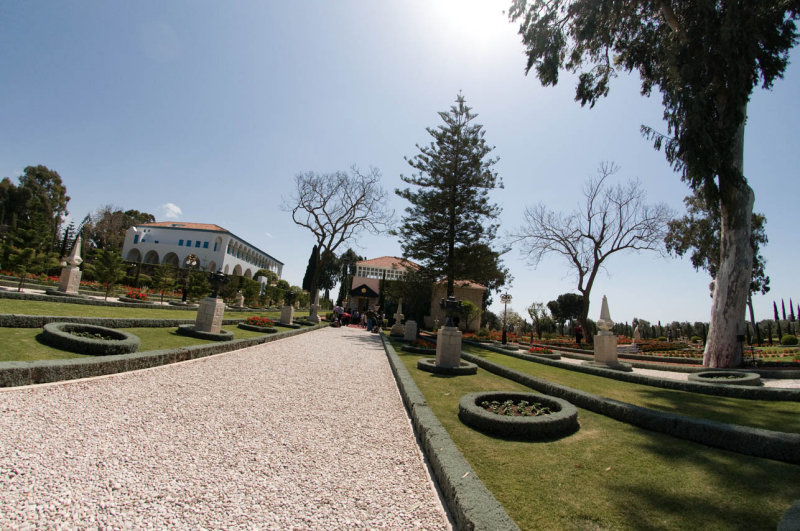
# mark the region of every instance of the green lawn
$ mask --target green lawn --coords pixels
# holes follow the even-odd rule
[[[607,378],[549,366],[482,349],[478,347],[465,346],[464,350],[488,360],[539,378],[601,396],[656,410],[692,417],[787,432],[800,433],[800,402],[782,402],[751,400],[721,397],[655,387],[613,380]]]
[[[27,361],[94,357],[76,354],[50,347],[41,342],[42,330],[37,328],[22,329],[0,328],[0,361]],[[167,349],[200,344],[212,343],[213,341],[178,335],[174,326],[167,328],[128,328],[120,329],[134,334],[139,337],[141,341],[139,352],[151,350]],[[235,325],[229,325],[222,328],[234,333],[234,339],[240,339],[264,335],[260,333],[240,329]]]
[[[163,308],[137,308],[106,306],[100,306],[42,301],[8,299],[0,298],[0,314],[46,315],[59,316],[104,317],[129,318],[170,319],[194,319],[197,311]],[[262,310],[254,310],[250,312],[228,312],[224,318],[244,318],[250,315],[264,315],[274,319],[279,319],[281,312],[266,312]],[[295,318],[305,315],[309,312],[295,312]]]
[[[416,362],[422,356],[397,352],[426,398],[427,402],[478,475],[522,529],[774,529],[781,516],[800,495],[800,467],[714,449],[668,436],[640,429],[579,408],[580,431],[555,442],[538,443],[511,441],[484,435],[463,425],[457,417],[459,399],[466,393],[483,390],[523,389],[520,385],[481,370],[474,376],[444,377],[416,370]],[[605,380],[608,388],[615,388],[619,382]]]

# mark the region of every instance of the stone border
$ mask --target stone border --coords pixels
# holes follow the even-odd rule
[[[44,325],[42,338],[43,342],[52,347],[58,349],[81,354],[100,356],[131,353],[137,351],[140,345],[140,339],[133,334],[126,332],[105,327],[68,322],[52,323]],[[74,335],[73,332],[81,332],[98,333],[115,338],[113,339],[95,339]]]
[[[176,327],[182,324],[193,324],[196,319],[159,319],[125,318],[88,317],[68,316],[54,316],[7,314],[0,314],[0,327],[11,328],[42,328],[45,324],[53,322],[69,322],[113,328],[135,328],[140,327],[147,328]],[[221,320],[223,325],[235,325],[242,322],[243,318]]]
[[[464,361],[460,361],[459,366],[455,367],[437,366],[435,358],[424,358],[417,361],[417,368],[423,371],[436,374],[456,376],[461,375],[471,375],[477,373],[477,365]]]
[[[484,433],[525,440],[553,440],[573,433],[579,429],[577,408],[565,400],[546,395],[511,391],[490,391],[471,393],[463,396],[459,402],[459,418],[464,424]],[[509,399],[517,401],[522,400],[541,403],[550,408],[553,413],[537,416],[506,416],[488,411],[479,404],[483,401],[490,400],[504,401]]]
[[[800,401],[800,389],[787,389],[764,387],[741,386],[720,384],[711,384],[653,377],[641,374],[617,371],[603,368],[580,365],[576,365],[562,361],[546,359],[538,356],[499,352],[499,353],[538,363],[555,367],[609,378],[617,380],[656,387],[717,396],[757,400],[788,401]],[[663,370],[672,370],[670,367]],[[467,353],[462,352],[462,357]],[[636,367],[636,363],[631,364]]]
[[[413,426],[417,439],[431,467],[433,475],[455,524],[455,529],[506,530],[520,530],[504,510],[502,506],[480,480],[472,468],[457,448],[447,432],[431,409],[408,371],[383,333],[380,334],[385,352]]]
[[[232,332],[222,329],[217,333],[208,331],[196,330],[195,328],[195,324],[180,324],[177,329],[177,333],[180,335],[198,338],[201,339],[219,341],[230,341],[234,339],[234,335]]]
[[[277,328],[273,327],[265,327],[254,325],[249,324],[245,322],[239,322],[237,325],[238,328],[245,330],[258,332],[270,334],[276,333],[278,332]]]
[[[86,358],[54,360],[0,362],[0,387],[11,387],[46,383],[112,374],[155,367],[172,363],[190,360],[227,352],[289,337],[325,327],[327,323],[315,327],[288,331],[251,338],[236,339],[228,342],[217,342],[174,349],[157,350],[107,356],[100,358]]]
[[[512,351],[481,342],[472,340],[462,340],[462,344],[466,344],[472,346],[489,350],[495,352],[530,361],[535,361],[534,357],[556,360],[560,359],[561,355],[555,352],[547,353],[540,353],[534,354],[527,351],[527,348],[524,352]]]
[[[595,395],[528,375],[462,351],[462,357],[493,373],[548,395],[564,399],[577,406],[638,427],[666,434],[694,442],[743,454],[796,464],[800,464],[800,434],[781,432],[682,416],[675,414],[661,412]],[[695,385],[715,388],[744,389],[735,387],[696,383]],[[608,373],[627,375],[613,371]],[[751,388],[752,392],[763,389]]]
[[[698,382],[702,382],[714,385],[732,385],[755,386],[759,386],[763,385],[759,374],[750,372],[744,372],[736,370],[708,370],[689,374],[689,381]],[[735,376],[735,378],[721,380],[714,375],[728,375]]]

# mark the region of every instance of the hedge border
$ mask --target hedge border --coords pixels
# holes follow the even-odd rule
[[[327,326],[327,323],[311,328],[293,330],[251,338],[235,339],[231,341],[189,346],[176,349],[157,350],[107,356],[100,358],[86,358],[24,362],[20,361],[0,362],[0,387],[12,387],[107,375],[155,367],[172,363],[190,360],[227,352],[281,339],[308,332]]]
[[[107,327],[70,322],[60,322],[58,323],[49,323],[44,326],[42,340],[47,344],[55,348],[72,352],[97,356],[103,356],[136,352],[140,345],[140,338],[133,334]],[[95,332],[118,338],[109,340],[88,338],[74,335],[74,331],[83,332]]]
[[[196,319],[159,319],[125,318],[86,317],[72,316],[52,316],[9,314],[0,314],[0,328],[42,328],[45,324],[57,322],[69,322],[113,328],[131,328],[140,327],[147,328],[176,327],[182,324],[193,324]],[[235,325],[242,322],[243,318],[223,319],[222,325]]]
[[[754,387],[684,381],[665,378],[658,378],[635,373],[624,372],[596,367],[572,364],[556,360],[552,360],[537,356],[511,353],[500,351],[500,353],[537,363],[632,383],[647,385],[655,387],[719,396],[758,400],[783,401],[800,401],[800,389],[786,389],[763,387]],[[646,368],[655,369],[651,365]],[[662,370],[672,370],[670,367]],[[467,353],[462,352],[462,357]]]
[[[278,332],[277,328],[273,327],[265,327],[254,325],[249,324],[245,322],[239,322],[237,325],[238,328],[245,330],[265,333],[270,334],[276,333]]]
[[[218,333],[208,331],[196,330],[195,324],[180,324],[177,329],[177,333],[180,335],[198,338],[201,339],[219,341],[232,341],[235,336],[232,332],[222,329]]]
[[[459,402],[459,419],[466,425],[483,433],[522,440],[554,440],[572,434],[579,429],[577,408],[565,400],[547,395],[514,391],[483,391],[463,395]],[[481,400],[510,400],[526,400],[541,403],[556,411],[538,416],[507,416],[487,411],[480,404]]]
[[[674,436],[686,440],[743,454],[795,464],[800,464],[800,434],[788,433],[692,418],[674,414],[661,412],[595,395],[528,375],[462,351],[462,357],[471,361],[488,371],[516,382],[548,395],[564,399],[577,406],[641,428]],[[694,384],[712,387],[718,387],[710,384]]]
[[[0,290],[0,298],[23,300],[32,300],[86,305],[142,308],[164,309],[163,305],[135,303],[128,303],[102,300],[87,298],[57,296],[34,293],[17,292]],[[170,306],[169,309],[192,310],[196,310],[196,307]],[[98,293],[94,296],[102,296],[104,293]]]
[[[508,515],[502,506],[480,480],[472,468],[460,452],[439,420],[427,404],[426,400],[383,332],[380,336],[387,357],[405,406],[411,419],[416,437],[431,467],[433,475],[457,529],[476,530],[520,530]]]
[[[727,370],[716,370],[708,370],[696,373],[689,374],[689,381],[709,383],[713,385],[731,385],[754,386],[759,386],[763,385],[760,379],[760,375],[752,372],[747,372]],[[739,376],[736,379],[714,380],[712,376],[708,376],[716,374],[735,374]]]
[[[471,375],[477,373],[477,366],[472,363],[464,361],[459,361],[459,366],[455,367],[442,366],[436,365],[436,358],[424,358],[417,361],[417,368],[423,371],[435,374],[455,376],[464,375]]]

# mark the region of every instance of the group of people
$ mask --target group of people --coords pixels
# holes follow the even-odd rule
[[[346,312],[339,301],[333,308],[334,322],[333,326],[346,326],[350,324],[356,324],[365,329],[372,332],[378,332],[383,325],[385,315],[376,308],[368,310],[362,313],[354,309],[352,314]]]

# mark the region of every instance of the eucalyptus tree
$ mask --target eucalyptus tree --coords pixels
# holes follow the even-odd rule
[[[576,101],[593,106],[609,92],[609,83],[619,70],[638,73],[642,94],[648,97],[655,89],[661,92],[667,129],[664,134],[644,125],[641,132],[659,149],[664,149],[667,160],[693,190],[700,190],[710,201],[719,202],[721,226],[720,265],[715,284],[704,366],[727,367],[740,365],[743,351],[737,337],[743,334],[743,318],[750,284],[753,259],[750,241],[754,194],[744,175],[744,135],[748,101],[756,85],[768,89],[786,70],[789,52],[797,41],[796,21],[800,16],[800,3],[796,0],[763,0],[678,2],[667,0],[657,2],[597,0],[512,0],[509,15],[512,21],[518,22],[527,57],[526,71],[533,69],[543,85],[556,85],[560,70],[579,73]]]
[[[387,193],[381,185],[381,173],[377,168],[371,168],[365,172],[354,166],[347,172],[341,171],[323,174],[312,172],[301,173],[295,176],[295,189],[292,197],[284,200],[283,209],[291,213],[293,221],[298,225],[311,231],[314,236],[318,252],[309,285],[312,305],[316,300],[321,270],[319,258],[329,253],[333,254],[342,243],[357,236],[363,231],[378,233],[391,224],[393,213],[387,206]],[[317,315],[312,307],[312,319]]]

